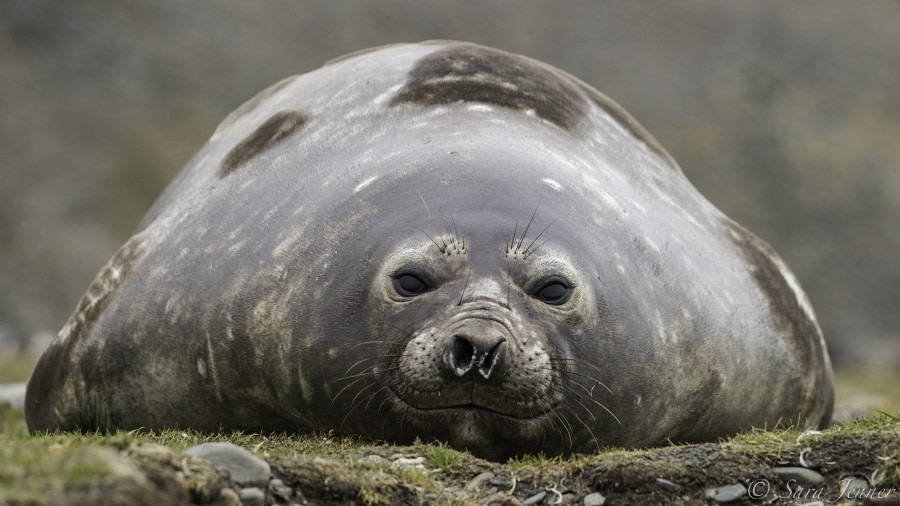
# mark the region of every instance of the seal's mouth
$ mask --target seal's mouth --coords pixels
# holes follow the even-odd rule
[[[550,411],[557,406],[551,406],[547,408],[547,412],[534,415],[518,416],[498,411],[485,407],[474,404],[466,404],[464,405],[457,405],[438,408],[420,409],[420,411],[444,413],[455,413],[466,412],[486,414],[505,418],[517,421],[522,421],[539,419],[548,415]]]
[[[488,406],[470,402],[462,403],[452,403],[424,406],[417,406],[406,400],[396,392],[393,388],[389,388],[390,391],[402,407],[413,412],[420,413],[424,415],[431,414],[476,414],[500,417],[506,419],[518,422],[531,421],[537,420],[548,417],[556,408],[559,404],[559,402],[546,406],[542,406],[542,409],[536,412],[529,412],[517,413],[506,411],[501,411]]]

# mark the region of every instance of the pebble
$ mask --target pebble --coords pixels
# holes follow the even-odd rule
[[[485,471],[475,476],[469,483],[465,485],[464,490],[469,491],[476,491],[480,489],[484,484],[494,478],[495,474],[489,471]]]
[[[415,457],[411,458],[401,457],[392,461],[391,465],[394,467],[408,467],[422,469],[426,469],[425,463],[426,461],[425,457]]]
[[[676,492],[677,486],[672,481],[662,478],[656,478],[656,484],[666,490],[670,492]]]
[[[825,478],[819,473],[810,469],[799,467],[776,467],[772,470],[781,480],[787,483],[791,480],[795,480],[797,484],[807,487],[813,487],[821,485],[825,483]]]
[[[241,502],[239,496],[233,489],[229,488],[224,488],[220,490],[218,501],[215,503],[221,506],[241,506]]]
[[[232,480],[239,485],[247,487],[258,487],[263,488],[268,484],[270,473],[270,468],[269,464],[244,448],[227,442],[209,442],[188,448],[184,454],[209,460],[214,466],[228,469]]]
[[[606,498],[598,492],[594,492],[589,494],[584,497],[583,502],[584,506],[604,506]]]
[[[283,501],[287,501],[291,498],[293,494],[293,490],[288,486],[284,484],[282,480],[275,478],[270,481],[268,487],[271,492],[273,496]]]
[[[510,495],[505,492],[499,492],[486,498],[483,503],[488,506],[522,506],[523,504],[514,496]]]
[[[527,506],[534,505],[539,503],[545,499],[547,495],[547,491],[542,491],[522,501],[523,506]]]
[[[840,495],[843,497],[857,497],[862,492],[868,489],[869,485],[867,479],[854,477],[852,478],[846,479],[841,482]]]
[[[739,499],[745,495],[746,489],[742,484],[738,483],[711,489],[707,489],[705,494],[708,499],[716,500],[716,502],[723,503],[731,502]]]
[[[499,474],[489,480],[489,484],[502,488],[507,488],[511,485],[508,479],[504,474]]]
[[[238,496],[243,506],[264,506],[265,502],[265,493],[259,488],[252,487],[250,488],[243,488],[238,492]]]

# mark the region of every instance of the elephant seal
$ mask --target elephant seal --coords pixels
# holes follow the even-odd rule
[[[190,427],[201,430],[292,431],[331,430],[394,441],[437,440],[494,460],[524,453],[564,454],[609,446],[634,447],[709,440],[785,420],[816,427],[829,423],[833,396],[831,365],[810,304],[786,265],[767,244],[722,214],[691,185],[666,151],[620,107],[580,80],[539,61],[468,43],[435,41],[358,52],[270,87],[229,115],[154,204],[133,235],[102,270],[39,363],[28,385],[26,415],[29,430]]]

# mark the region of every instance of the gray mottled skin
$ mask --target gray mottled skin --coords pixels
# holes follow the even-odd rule
[[[134,235],[103,269],[38,366],[28,386],[26,415],[30,430],[189,427],[205,430],[298,431],[329,429],[408,443],[416,437],[441,440],[492,459],[535,450],[555,454],[613,445],[627,447],[707,440],[788,420],[815,427],[829,422],[833,397],[830,362],[810,305],[789,269],[765,243],[723,215],[697,192],[662,148],[618,106],[577,79],[534,60],[470,44],[440,41],[394,46],[349,55],[318,70],[279,82],[231,114],[156,202]],[[498,344],[489,375],[455,374],[446,359],[458,336],[465,336],[475,347]],[[571,299],[558,306],[540,301],[534,291],[548,279],[563,280],[571,289]],[[428,280],[431,290],[410,298],[399,294],[392,277],[411,271]]]

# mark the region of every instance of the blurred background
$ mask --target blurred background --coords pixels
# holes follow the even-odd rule
[[[847,2],[822,0],[733,2],[717,1],[439,1],[433,0],[216,2],[85,0],[4,0],[0,5],[0,313],[0,382],[25,379],[35,356],[64,323],[97,271],[127,238],[153,200],[226,114],[264,87],[288,75],[306,72],[343,53],[394,42],[441,38],[467,40],[534,57],[574,74],[620,102],[665,145],[700,191],[727,214],[769,241],[787,260],[811,298],[837,368],[847,376],[900,371],[900,56],[900,3],[893,1]]]

